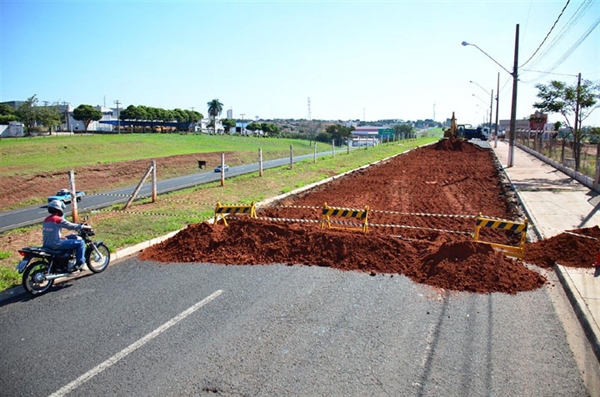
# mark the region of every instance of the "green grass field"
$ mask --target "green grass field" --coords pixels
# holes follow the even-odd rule
[[[112,252],[182,228],[188,225],[209,219],[214,216],[214,209],[216,202],[246,204],[275,196],[359,167],[406,151],[418,146],[437,141],[441,135],[441,129],[430,132],[430,137],[384,144],[366,149],[353,150],[349,153],[319,157],[315,163],[312,159],[294,164],[292,169],[286,166],[265,170],[262,178],[256,173],[226,179],[224,187],[219,182],[207,184],[160,196],[155,204],[146,200],[135,201],[129,212],[121,212],[122,205],[105,210],[79,214],[89,217],[88,222],[94,227],[98,238],[106,242]],[[39,245],[39,225],[0,233],[0,291],[20,284],[20,275],[13,269],[20,259],[17,250],[27,245]],[[157,149],[148,148],[146,153],[151,153]],[[289,151],[289,141],[284,143]],[[129,148],[123,148],[123,152],[129,152]],[[114,156],[126,156],[113,152]],[[94,151],[95,147],[89,147],[89,151]],[[104,140],[97,140],[97,144]],[[219,144],[226,145],[226,141]]]
[[[108,163],[132,160],[158,158],[176,155],[213,152],[248,152],[254,157],[259,148],[268,153],[289,153],[289,146],[293,145],[295,155],[308,154],[314,150],[309,141],[289,139],[246,137],[226,135],[186,134],[124,134],[120,135],[67,135],[0,139],[0,175],[4,176],[33,174],[46,171],[102,163]],[[331,145],[318,143],[317,151],[331,150]]]

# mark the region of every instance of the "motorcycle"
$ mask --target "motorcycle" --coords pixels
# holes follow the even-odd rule
[[[25,290],[33,296],[41,295],[50,289],[57,278],[71,277],[80,273],[79,269],[75,268],[76,257],[74,251],[64,250],[56,250],[43,247],[25,247],[18,251],[23,258],[16,267],[17,271],[23,274],[22,283]],[[102,241],[92,241],[91,237],[95,235],[92,228],[83,228],[66,238],[82,239],[86,244],[85,257],[87,268],[94,273],[101,273],[108,267],[110,260],[110,250]]]

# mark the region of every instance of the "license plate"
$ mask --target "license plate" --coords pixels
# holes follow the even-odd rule
[[[22,273],[24,270],[29,261],[29,259],[23,259],[23,260],[19,262],[19,263],[16,267],[19,273]]]

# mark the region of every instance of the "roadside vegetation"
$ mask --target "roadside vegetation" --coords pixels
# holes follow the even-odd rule
[[[172,156],[177,155],[213,152],[235,152],[246,154],[248,162],[255,161],[257,150],[262,147],[266,160],[284,157],[289,154],[289,146],[293,145],[295,155],[309,154],[314,150],[309,141],[293,139],[272,139],[227,135],[189,134],[141,134],[101,135],[76,134],[78,135],[63,135],[2,139],[0,146],[0,176],[23,175],[31,175],[49,170],[68,169],[79,166]],[[331,145],[317,143],[317,151],[331,150]]]
[[[117,205],[100,211],[82,212],[79,216],[88,216],[88,222],[94,227],[98,239],[102,240],[110,247],[112,252],[183,228],[190,224],[201,222],[214,217],[214,210],[217,200],[223,204],[247,204],[276,196],[324,179],[438,140],[441,135],[441,129],[431,130],[428,137],[383,144],[378,146],[351,150],[349,154],[344,153],[333,156],[325,156],[296,163],[289,170],[289,165],[265,170],[262,177],[255,173],[225,179],[225,186],[221,186],[219,182],[207,184],[159,196],[156,203],[152,203],[147,199],[136,201],[126,212],[122,211],[123,205]],[[14,269],[20,258],[17,250],[27,245],[39,245],[41,241],[40,225],[13,230],[0,234],[0,291],[21,284],[20,276]],[[231,145],[225,137],[206,137],[210,138],[221,138],[224,142],[216,140],[210,151],[231,150]],[[172,153],[176,151],[175,146],[165,142],[162,148]],[[142,144],[144,153],[154,153],[150,145]],[[87,152],[95,155],[95,146],[87,146]],[[247,149],[249,139],[238,137]],[[282,144],[289,155],[289,141]],[[138,151],[133,151],[127,156],[131,159]],[[80,138],[70,139],[69,145]],[[255,161],[255,152],[251,161]],[[264,139],[256,138],[264,143]]]

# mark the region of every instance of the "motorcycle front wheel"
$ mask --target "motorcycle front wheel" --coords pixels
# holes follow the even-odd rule
[[[22,283],[25,290],[30,294],[34,296],[38,296],[48,291],[52,286],[54,281],[53,279],[49,280],[45,278],[48,275],[49,263],[45,261],[36,261],[29,264],[24,271],[22,278]]]
[[[87,267],[94,273],[100,273],[104,271],[108,266],[110,261],[110,252],[108,247],[104,243],[95,244],[96,250],[91,244],[87,249],[85,255]]]

